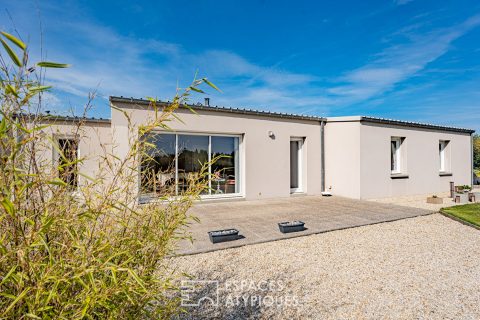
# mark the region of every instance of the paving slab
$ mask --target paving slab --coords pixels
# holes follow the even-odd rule
[[[193,243],[185,241],[181,242],[177,251],[178,254],[195,254],[234,247],[320,233],[330,231],[409,218],[433,213],[439,211],[434,209],[417,208],[386,203],[358,200],[335,196],[330,197],[314,196],[304,196],[261,200],[226,202],[199,202],[194,205],[190,212],[201,220],[191,224],[189,230],[194,240]],[[207,231],[234,228],[239,230],[243,238],[234,241],[212,244],[209,240]],[[277,222],[300,220],[305,222],[306,230],[294,233],[284,234],[279,231]]]

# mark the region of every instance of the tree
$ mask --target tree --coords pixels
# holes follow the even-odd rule
[[[147,134],[158,127],[167,128],[165,124],[176,117],[175,110],[186,103],[191,92],[203,92],[198,87],[203,84],[217,88],[206,79],[195,79],[191,86],[176,95],[171,104],[161,108],[151,99],[154,116],[141,126],[128,125],[132,134],[127,155],[121,159],[105,151],[101,167],[112,179],[105,179],[103,173],[96,177],[85,177],[86,182],[78,185],[77,192],[72,192],[72,184],[58,176],[59,170],[77,170],[84,159],[68,156],[43,133],[47,128],[39,97],[51,88],[40,81],[46,68],[67,68],[66,64],[43,61],[35,64],[29,63],[27,46],[16,36],[3,32],[0,37],[4,51],[0,53],[0,314],[1,319],[59,319],[90,318],[94,319],[167,318],[179,311],[179,301],[170,294],[176,290],[165,258],[174,251],[175,241],[189,237],[185,230],[191,218],[187,212],[192,203],[207,186],[208,164],[205,164],[200,175],[188,185],[188,189],[180,196],[173,198],[166,197],[163,205],[156,204],[138,205],[136,190],[139,164],[152,146],[142,142],[138,135]],[[42,161],[41,150],[56,147],[61,160],[52,171],[52,163]],[[84,123],[80,120],[77,125],[79,134]]]

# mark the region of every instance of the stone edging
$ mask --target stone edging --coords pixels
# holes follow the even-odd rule
[[[448,213],[441,211],[439,213],[446,217],[447,217],[458,222],[470,227],[474,228],[478,230],[480,230],[480,227],[469,222],[461,219]]]

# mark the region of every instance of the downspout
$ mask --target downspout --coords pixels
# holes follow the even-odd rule
[[[325,138],[324,140],[325,129],[324,131],[325,121],[321,119],[320,126],[320,130],[321,150],[321,192],[325,192],[325,151],[324,144]]]

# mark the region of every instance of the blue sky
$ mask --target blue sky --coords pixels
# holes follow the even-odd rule
[[[11,1],[0,0],[0,27],[13,33],[13,24],[30,46],[32,59],[40,58],[40,21],[43,29],[43,54],[50,60],[72,64],[71,68],[64,70],[48,70],[46,82],[54,85],[56,89],[47,95],[48,109],[64,114],[70,109],[80,112],[89,92],[98,88],[99,96],[90,115],[109,118],[108,96],[115,95],[140,98],[152,96],[167,100],[174,96],[176,86],[187,86],[197,70],[222,89],[222,94],[208,90],[212,105],[216,105],[328,116],[353,115],[367,115],[466,127],[480,131],[480,3],[476,1],[385,0],[381,1],[152,1],[47,1],[35,0]],[[203,101],[203,97],[193,97],[193,102]]]

